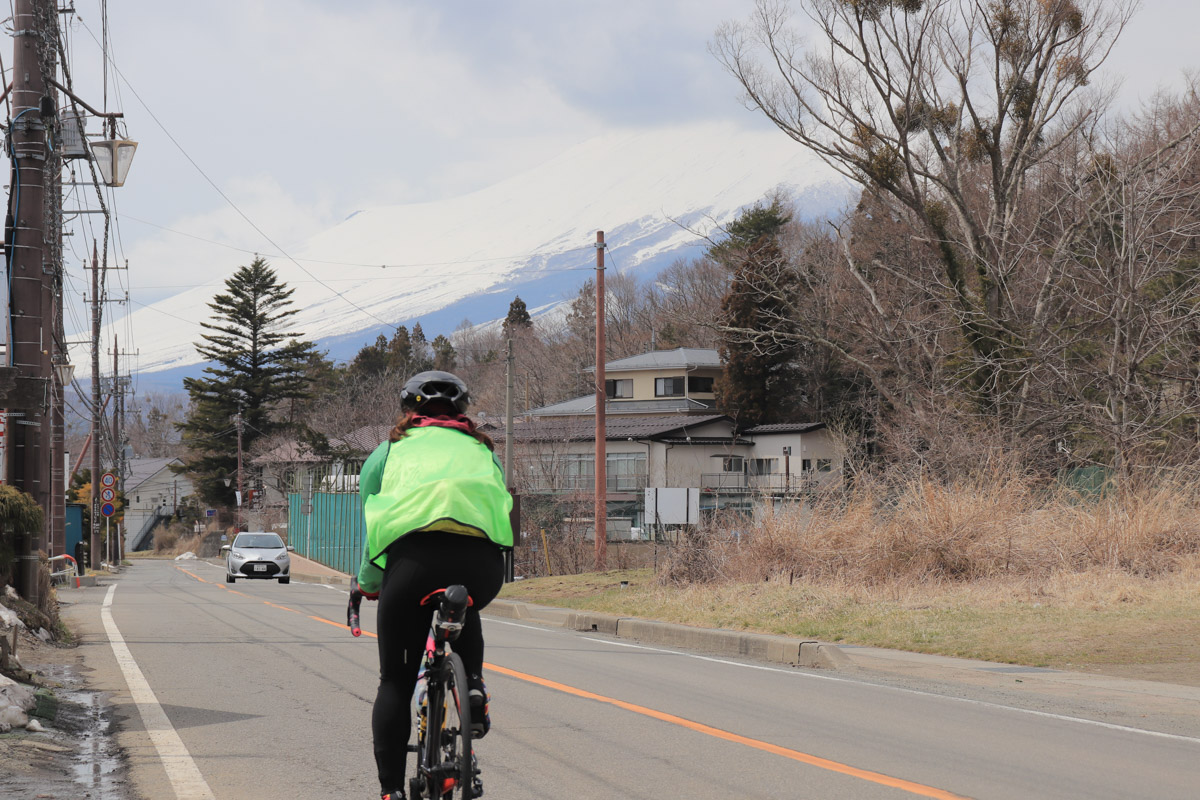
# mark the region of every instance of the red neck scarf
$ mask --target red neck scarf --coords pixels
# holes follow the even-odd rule
[[[411,427],[443,427],[456,429],[472,435],[475,430],[475,423],[464,415],[458,414],[453,416],[443,415],[432,417],[417,414],[412,418]]]

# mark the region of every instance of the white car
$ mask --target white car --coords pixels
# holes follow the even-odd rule
[[[286,545],[278,535],[270,532],[239,532],[231,545],[224,545],[221,549],[226,559],[226,583],[234,583],[237,578],[278,579],[281,584],[290,583],[290,552],[295,549],[290,545]]]

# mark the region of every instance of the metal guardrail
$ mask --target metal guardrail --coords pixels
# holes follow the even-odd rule
[[[542,493],[588,491],[594,490],[595,480],[594,475],[571,475],[551,477],[529,477],[521,483],[520,490],[525,493]],[[606,475],[606,486],[608,492],[636,492],[648,487],[648,475],[636,474]]]
[[[80,584],[77,561],[71,556],[65,554],[57,556],[53,556],[48,559],[52,565],[54,561],[63,560],[70,561],[72,565],[68,569],[55,571],[52,566],[50,575],[52,582],[59,578],[63,579],[73,574],[76,580],[76,587],[79,588]]]

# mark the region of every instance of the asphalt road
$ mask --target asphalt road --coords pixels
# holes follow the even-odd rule
[[[509,620],[485,621],[494,731],[478,745],[487,798],[610,800],[617,798],[819,798],[833,800],[888,798],[1194,798],[1200,795],[1200,736],[1167,735],[1006,708],[1002,702],[979,702],[977,689],[922,691],[815,671],[711,657]],[[86,589],[71,609],[93,688],[105,691],[123,722],[120,737],[137,794],[147,798],[377,798],[368,722],[378,669],[373,639],[353,639],[344,627],[345,589],[315,584],[242,581],[226,587],[223,569],[203,562],[142,561],[105,586]],[[374,606],[364,603],[364,630],[374,631]]]

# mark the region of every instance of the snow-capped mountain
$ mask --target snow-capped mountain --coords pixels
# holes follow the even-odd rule
[[[390,333],[392,326],[420,321],[428,337],[450,332],[465,319],[482,322],[504,316],[517,293],[532,308],[573,296],[595,265],[595,232],[604,229],[608,246],[606,264],[610,270],[652,273],[680,257],[699,255],[706,243],[695,233],[729,221],[741,210],[779,187],[793,198],[802,217],[828,213],[845,205],[850,195],[847,183],[819,160],[777,131],[748,131],[727,123],[610,133],[582,143],[528,171],[482,190],[444,201],[363,209],[291,252],[295,259],[269,258],[282,280],[295,290],[293,301],[300,310],[290,325],[341,359],[350,356],[379,333]],[[129,322],[117,321],[118,329],[136,332],[140,373],[199,371],[197,309],[204,315],[215,291],[207,286],[194,288],[134,311]]]

